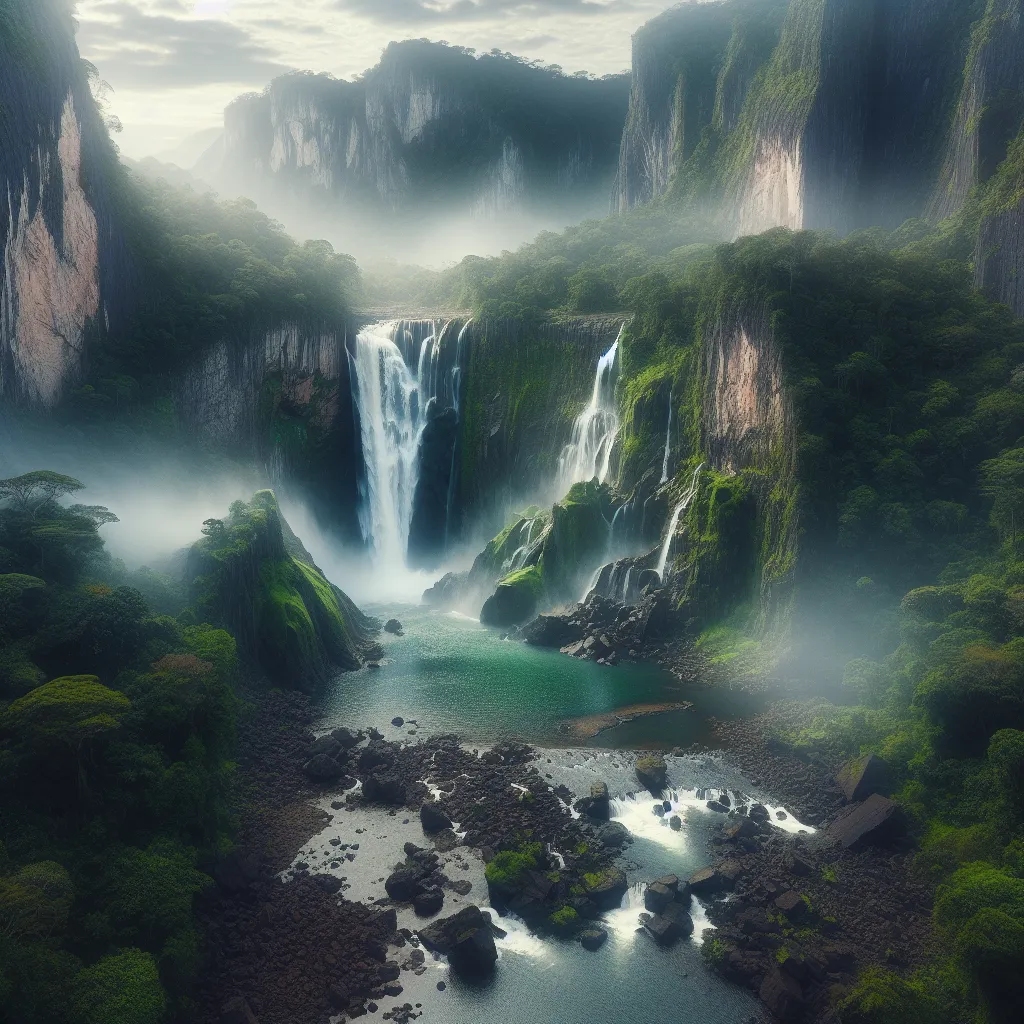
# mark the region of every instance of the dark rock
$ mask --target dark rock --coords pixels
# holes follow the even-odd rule
[[[243,997],[235,997],[225,1002],[221,1008],[220,1017],[221,1024],[258,1024],[258,1019],[253,1012],[248,1003]]]
[[[363,785],[364,796],[370,801],[393,805],[400,805],[405,803],[406,797],[405,785],[400,775],[392,771],[376,769],[366,776]]]
[[[757,822],[749,817],[744,817],[734,824],[726,827],[725,834],[728,838],[734,840],[750,838],[760,833],[760,827]]]
[[[530,645],[548,648],[560,648],[579,640],[579,628],[570,625],[567,618],[563,616],[552,616],[540,615],[522,627],[519,632],[519,637]]]
[[[412,902],[415,898],[424,888],[423,881],[425,874],[421,867],[409,865],[396,868],[388,877],[385,883],[385,888],[389,896],[399,902]]]
[[[732,887],[730,881],[721,871],[719,867],[710,866],[699,870],[689,877],[688,885],[692,893],[699,896],[709,895],[721,892]]]
[[[422,598],[425,604],[444,609],[450,609],[456,607],[461,599],[468,582],[468,572],[459,573],[449,572],[431,587],[424,591]]]
[[[310,749],[310,757],[320,754],[328,754],[331,758],[335,757],[343,751],[341,745],[335,737],[329,733],[314,741]]]
[[[348,1006],[351,997],[349,992],[341,983],[333,982],[328,989],[328,1000],[333,1007],[340,1010]]]
[[[443,981],[438,981],[436,987],[437,991],[441,992],[445,991],[446,987],[446,983]]]
[[[440,802],[436,801],[422,803],[420,810],[420,819],[423,830],[426,834],[436,833],[452,827],[453,823]]]
[[[586,949],[590,951],[595,951],[601,947],[607,939],[608,934],[605,929],[598,927],[590,927],[580,932],[578,937],[581,945]]]
[[[889,791],[889,769],[887,763],[875,754],[869,754],[846,763],[839,772],[836,778],[840,789],[847,800],[852,802],[865,800],[873,794],[887,795]]]
[[[686,909],[676,903],[669,903],[662,912],[644,921],[644,928],[661,945],[669,945],[680,938],[691,935],[694,929],[693,921]]]
[[[434,886],[417,893],[413,900],[415,912],[422,916],[428,916],[440,912],[444,901],[444,892],[439,888]]]
[[[377,970],[378,977],[381,983],[385,983],[396,980],[400,977],[401,973],[400,965],[394,961],[385,961]]]
[[[654,880],[651,884],[657,884],[671,890],[674,895],[678,892],[680,881],[678,877],[674,874],[669,874]]]
[[[679,815],[672,815],[669,819],[669,827],[675,831],[680,831],[682,826],[682,821]]]
[[[660,792],[665,786],[667,779],[667,764],[662,756],[654,754],[642,755],[637,761],[635,768],[637,777],[640,783],[652,793]]]
[[[619,869],[612,867],[600,872],[598,879],[589,881],[584,879],[587,895],[601,910],[613,910],[619,907],[628,888],[628,884],[625,874]]]
[[[749,808],[748,817],[753,820],[760,823],[768,822],[770,819],[770,813],[764,805],[759,803],[755,803]]]
[[[538,593],[528,580],[516,582],[499,584],[492,595],[484,603],[480,612],[480,623],[497,628],[516,626],[532,618],[537,610]]]
[[[395,716],[391,721],[392,726],[397,728],[401,728],[405,723],[404,719],[400,716]]]
[[[450,886],[451,890],[460,895],[464,896],[469,894],[473,887],[473,884],[469,881],[465,879],[459,879],[452,882]]]
[[[394,747],[378,738],[374,738],[359,754],[359,766],[360,770],[366,771],[379,766],[391,765],[396,757]]]
[[[729,809],[726,805],[724,805],[717,801],[708,801],[706,805],[708,809],[720,813],[728,813]]]
[[[802,1012],[804,1001],[803,991],[799,983],[787,973],[782,972],[777,965],[773,964],[764,978],[759,990],[759,997],[773,1015],[781,1021],[792,1021],[798,1018]]]
[[[630,842],[632,837],[628,829],[621,822],[611,821],[599,829],[597,836],[603,845],[611,849],[618,849]]]
[[[469,978],[485,977],[492,972],[497,958],[497,951],[489,921],[476,906],[470,905],[451,917],[438,920],[418,932],[420,938],[427,949],[447,955],[452,969],[461,976]]]
[[[319,874],[312,877],[312,881],[321,889],[328,894],[333,894],[339,891],[343,884],[340,878],[326,874]]]
[[[790,851],[785,855],[784,862],[787,871],[798,876],[805,877],[811,874],[813,869],[811,864],[807,861]]]
[[[774,904],[776,908],[786,914],[790,919],[797,920],[806,916],[809,908],[799,893],[790,890],[783,893],[775,899]]]
[[[675,892],[662,884],[656,882],[648,885],[644,893],[644,905],[647,910],[656,915],[661,914],[667,905],[675,900]]]
[[[858,805],[848,814],[836,820],[828,829],[826,835],[827,839],[838,842],[846,848],[862,843],[877,845],[884,845],[902,836],[905,831],[905,818],[900,808],[892,800],[874,793],[863,803]]]
[[[580,813],[594,819],[608,821],[610,813],[610,803],[607,785],[602,780],[592,784],[589,797],[582,798],[576,802],[575,809]]]
[[[387,621],[383,627],[386,632],[399,636],[403,635],[403,628],[401,622],[394,618]]]
[[[324,753],[317,753],[303,765],[303,773],[314,782],[327,783],[335,781],[344,774],[344,767],[328,754]]]
[[[383,989],[386,996],[395,997],[399,996],[404,990],[402,985],[394,982],[385,985]]]
[[[357,746],[360,740],[360,735],[345,727],[341,727],[334,729],[331,733],[332,737],[337,740],[343,750],[347,751]]]

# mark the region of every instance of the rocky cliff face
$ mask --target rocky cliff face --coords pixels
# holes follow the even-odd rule
[[[0,284],[0,401],[52,407],[80,374],[87,356],[90,332],[107,330],[122,319],[127,303],[128,261],[116,228],[107,170],[114,161],[110,143],[87,84],[87,73],[76,49],[70,6],[56,0],[34,3],[5,4],[0,10],[0,240],[3,257]]]
[[[206,177],[238,184],[260,198],[284,192],[290,196],[291,210],[328,212],[353,224],[369,213],[407,215],[421,203],[439,204],[484,220],[509,212],[550,210],[570,206],[574,215],[607,211],[629,84],[623,76],[594,82],[561,76],[506,58],[487,55],[478,59],[459,48],[409,41],[388,46],[380,63],[356,83],[306,74],[278,78],[261,94],[238,98],[226,111],[224,136],[196,167]]]
[[[636,34],[630,112],[621,153],[618,204],[621,210],[668,192],[719,203],[727,229],[738,236],[778,226],[848,231],[877,224],[895,226],[913,215],[940,219],[960,209],[971,189],[992,175],[1020,121],[1020,41],[1017,0],[966,3],[932,0],[724,0],[719,3],[682,5],[657,18]],[[1015,127],[1007,136],[1007,118]]]

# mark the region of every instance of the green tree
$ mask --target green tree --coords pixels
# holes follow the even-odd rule
[[[16,477],[0,480],[0,499],[7,499],[13,507],[32,516],[41,508],[69,494],[84,488],[85,484],[72,477],[45,470],[37,470]]]
[[[166,997],[160,982],[156,964],[152,956],[137,949],[128,949],[116,954],[105,957],[92,966],[82,970],[75,980],[75,1010],[82,1024],[160,1024],[166,1007]]]
[[[71,880],[66,870],[58,862],[44,861],[24,866],[14,874],[0,878],[0,934],[10,937],[35,938],[49,938],[52,934],[62,932],[66,924],[74,896]]]
[[[981,493],[992,500],[991,522],[1002,537],[1015,546],[1018,532],[1024,518],[1024,447],[1001,452],[1000,457],[981,463]]]

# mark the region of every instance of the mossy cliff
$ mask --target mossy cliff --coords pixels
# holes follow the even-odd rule
[[[208,520],[204,528],[205,537],[193,546],[188,561],[187,571],[197,616],[227,626],[237,639],[240,652],[274,684],[313,691],[337,671],[359,669],[372,646],[377,623],[363,615],[341,590],[329,583],[286,524],[272,491],[259,491],[250,503],[234,502],[225,520]]]

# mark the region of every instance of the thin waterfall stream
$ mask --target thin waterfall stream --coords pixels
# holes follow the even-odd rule
[[[665,574],[671,546],[681,514],[689,507],[698,490],[698,477],[705,463],[701,463],[695,470],[689,487],[682,500],[676,507],[671,518],[662,546],[656,570],[664,583]]]

